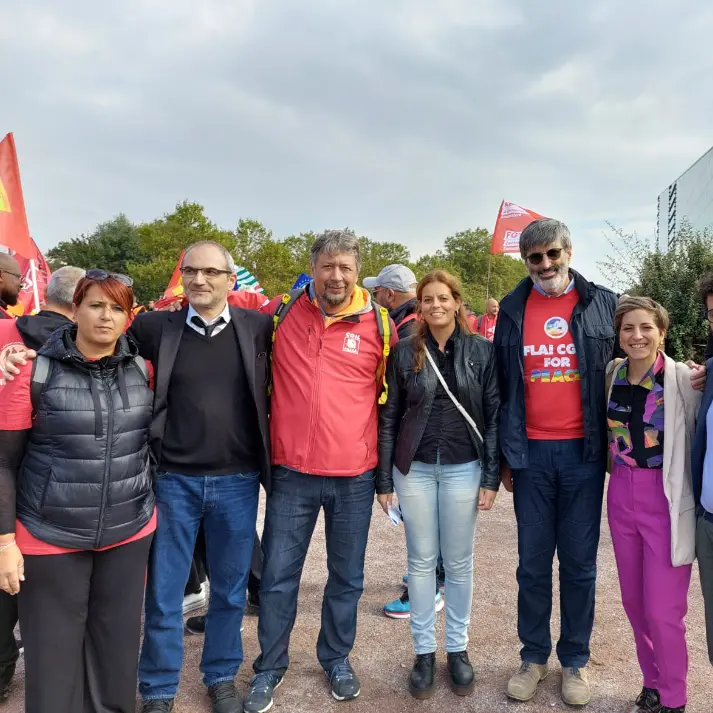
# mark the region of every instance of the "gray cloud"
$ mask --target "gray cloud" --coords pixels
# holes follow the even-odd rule
[[[713,28],[713,9],[693,0],[676,4],[601,0],[596,5],[552,0],[534,5],[523,0],[361,1],[296,0],[130,1],[120,4],[77,2],[62,8],[48,0],[29,0],[3,11],[0,26],[0,61],[5,68],[0,103],[0,132],[15,131],[31,227],[42,248],[79,233],[123,210],[135,220],[153,218],[184,198],[200,201],[218,224],[232,227],[240,216],[257,217],[279,234],[347,224],[374,238],[402,240],[416,255],[437,248],[447,234],[473,225],[492,226],[502,197],[567,221],[576,236],[576,265],[601,280],[593,262],[606,245],[600,233],[606,219],[650,233],[655,229],[656,195],[710,146],[712,54],[704,51]]]

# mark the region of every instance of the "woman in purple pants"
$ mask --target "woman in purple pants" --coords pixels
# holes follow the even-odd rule
[[[700,396],[691,388],[689,367],[674,361],[664,354],[663,347],[669,320],[666,309],[649,298],[624,297],[616,310],[615,323],[621,345],[628,358],[611,363],[607,371],[608,407],[607,413],[612,463],[608,494],[608,517],[617,564],[623,605],[633,629],[639,663],[643,674],[643,689],[633,710],[643,713],[679,713],[685,710],[688,661],[684,619],[687,612],[687,597],[695,551],[695,510],[691,479],[690,448]]]

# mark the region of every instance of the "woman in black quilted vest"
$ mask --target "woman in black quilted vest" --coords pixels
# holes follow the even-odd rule
[[[134,711],[144,582],[149,549],[156,524],[148,444],[153,398],[145,362],[139,358],[136,346],[123,334],[133,307],[132,283],[129,277],[91,269],[77,286],[73,301],[75,323],[57,329],[39,351],[37,358],[0,392],[0,589],[19,597],[20,625],[25,651],[25,713],[129,713]]]

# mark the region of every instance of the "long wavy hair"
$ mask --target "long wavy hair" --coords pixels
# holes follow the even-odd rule
[[[473,334],[468,318],[459,280],[448,272],[442,269],[436,269],[425,275],[420,281],[417,286],[418,316],[417,326],[414,336],[414,371],[418,373],[422,370],[425,356],[426,342],[428,326],[423,318],[421,307],[423,291],[430,283],[442,283],[448,287],[454,299],[460,301],[461,305],[456,314],[456,321],[462,332],[468,335]]]

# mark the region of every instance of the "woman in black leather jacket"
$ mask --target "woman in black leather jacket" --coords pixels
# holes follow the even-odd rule
[[[440,269],[426,275],[416,287],[421,320],[415,335],[397,344],[387,366],[388,398],[380,413],[379,454],[377,489],[379,503],[388,512],[395,487],[406,529],[412,632],[417,657],[408,684],[413,697],[424,699],[433,695],[436,649],[433,577],[440,546],[446,573],[446,646],[452,690],[460,696],[472,693],[475,678],[466,652],[473,590],[473,541],[477,511],[491,509],[499,486],[498,416],[500,405],[493,347],[489,341],[471,332],[457,279]]]

